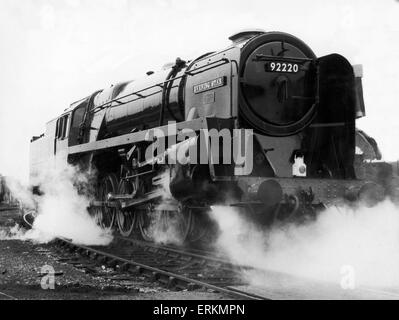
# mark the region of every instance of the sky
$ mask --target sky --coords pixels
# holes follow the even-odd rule
[[[229,45],[228,37],[241,29],[260,28],[269,31],[284,31],[295,35],[307,43],[319,57],[334,52],[344,55],[352,64],[362,64],[364,72],[363,83],[367,117],[358,121],[358,126],[376,139],[380,146],[385,160],[399,160],[399,100],[399,0],[332,0],[328,1],[306,0],[225,0],[6,0],[0,0],[0,174],[12,176],[27,181],[29,166],[29,143],[31,136],[44,133],[45,123],[58,115],[73,102],[114,83],[143,76],[146,71],[159,69],[165,64],[178,58],[189,59],[206,52],[221,49]]]

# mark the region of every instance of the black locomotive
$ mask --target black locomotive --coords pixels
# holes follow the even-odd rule
[[[136,228],[145,239],[152,240],[151,224],[154,218],[166,225],[173,223],[182,240],[198,240],[206,234],[204,213],[212,204],[225,203],[242,209],[263,223],[299,218],[320,208],[345,201],[356,201],[363,198],[380,198],[384,192],[378,184],[356,177],[356,140],[369,141],[355,129],[356,119],[364,115],[364,108],[360,70],[358,66],[353,67],[342,55],[333,54],[318,58],[303,41],[287,33],[249,30],[231,36],[232,45],[223,50],[204,54],[190,61],[178,59],[158,72],[149,72],[143,78],[114,85],[74,103],[59,117],[47,123],[46,133],[31,140],[31,176],[32,182],[53,159],[64,161],[96,174],[95,195],[90,211],[106,229],[116,226],[122,235],[129,237]],[[216,154],[198,139],[203,129],[230,132],[239,129],[253,129],[253,152],[244,156],[251,156],[252,170],[244,173],[237,163],[210,162],[206,164],[190,159],[185,163],[169,163],[164,159],[170,157],[171,151],[191,147],[207,151],[209,156],[219,159],[224,155],[221,147]],[[146,157],[146,150],[156,139],[167,142],[170,148],[164,152],[155,152],[151,158]],[[196,136],[176,143],[176,136],[185,131],[195,132]],[[378,157],[378,149],[370,144],[374,159]],[[156,135],[155,130],[166,133],[163,138]],[[171,130],[171,121],[176,122],[175,131]],[[165,196],[165,185],[169,195]]]
[[[17,200],[13,195],[8,185],[7,184],[7,180],[5,176],[0,175],[0,205],[3,205],[7,207],[12,207],[18,204],[17,201]]]

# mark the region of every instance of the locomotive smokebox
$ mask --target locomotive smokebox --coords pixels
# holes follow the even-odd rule
[[[258,200],[259,200],[267,206],[269,207],[273,206],[277,204],[282,200],[283,196],[283,191],[281,185],[275,180],[270,179],[272,180],[267,180],[261,183],[259,187],[257,192],[257,196]]]
[[[301,131],[311,123],[315,115],[318,102],[317,98],[317,79],[316,56],[313,52],[303,41],[289,34],[278,32],[266,32],[250,39],[242,49],[239,71],[240,82],[239,95],[240,116],[245,123],[259,133],[279,137],[289,136]]]

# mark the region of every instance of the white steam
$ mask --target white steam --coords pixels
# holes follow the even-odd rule
[[[148,233],[152,238],[155,243],[166,244],[172,244],[179,245],[183,244],[183,240],[179,233],[178,226],[179,220],[175,215],[166,213],[166,212],[155,211],[151,213],[150,212],[149,216],[151,220],[151,224],[148,228]],[[163,206],[161,204],[159,207]]]
[[[23,184],[18,180],[10,177],[5,177],[5,181],[7,186],[11,193],[12,197],[21,203],[27,208],[31,208],[31,209],[35,208],[35,202],[34,197],[28,187]]]
[[[87,210],[90,203],[90,195],[86,194],[80,194],[77,189],[76,185],[85,186],[89,186],[89,177],[82,173],[78,172],[76,168],[69,166],[61,169],[53,170],[49,170],[44,174],[40,176],[40,186],[43,196],[32,196],[28,189],[15,182],[7,181],[13,195],[29,208],[33,207],[36,200],[38,214],[34,222],[32,229],[27,231],[23,236],[19,231],[13,236],[22,240],[32,240],[38,242],[48,242],[57,237],[64,237],[70,239],[75,243],[87,245],[106,245],[112,241],[112,235],[97,225],[94,217],[90,216]]]
[[[344,273],[351,267],[357,285],[390,287],[399,285],[399,208],[387,200],[372,208],[364,208],[352,209],[345,207],[339,208],[333,207],[320,214],[317,220],[300,226],[292,224],[282,227],[276,227],[266,232],[248,223],[232,207],[214,207],[210,214],[217,222],[221,231],[218,244],[234,262],[249,265],[259,269],[276,271],[292,275],[340,284]],[[245,274],[253,284],[261,285],[259,273]]]
[[[8,240],[26,240],[25,235],[26,231],[17,224],[15,225],[9,229],[4,228],[0,229],[0,239],[1,241]]]
[[[148,228],[148,232],[155,243],[171,244],[180,245],[184,242],[179,231],[179,224],[181,221],[178,213],[167,210],[170,205],[174,205],[176,204],[169,187],[170,183],[170,171],[167,170],[161,174],[158,180],[155,184],[158,185],[158,191],[161,192],[162,196],[161,202],[155,207],[155,211],[149,213],[149,218],[151,222]]]

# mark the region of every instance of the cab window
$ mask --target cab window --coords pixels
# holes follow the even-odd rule
[[[57,120],[56,127],[55,138],[61,140],[65,139],[67,133],[68,115],[65,115]]]
[[[69,146],[71,146],[79,144],[79,136],[80,126],[82,123],[85,114],[87,103],[83,103],[78,107],[77,107],[73,113],[71,127],[70,125],[69,140]]]

